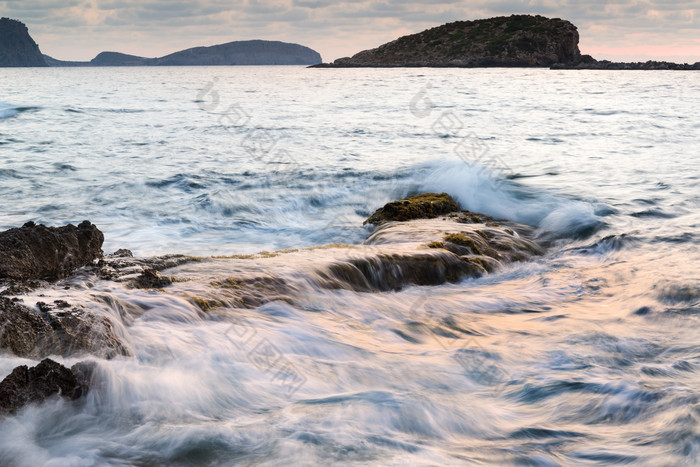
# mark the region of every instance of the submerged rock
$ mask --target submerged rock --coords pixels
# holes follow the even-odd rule
[[[36,279],[57,280],[65,277],[76,269],[91,263],[103,254],[101,249],[104,239],[102,232],[87,220],[76,226],[70,224],[62,227],[48,227],[29,222],[20,228],[11,229],[0,233],[0,279],[18,280],[22,281]]]
[[[379,225],[363,245],[334,245],[239,256],[219,257],[185,265],[168,271],[169,277],[177,278],[167,290],[171,293],[181,293],[205,312],[220,308],[251,308],[275,300],[295,302],[304,300],[304,295],[319,289],[343,289],[365,292],[395,291],[411,285],[439,285],[489,273],[508,263],[527,260],[543,253],[543,248],[534,240],[534,227],[506,221],[496,221],[487,215],[460,210],[459,205],[447,194],[426,193],[391,202],[376,211],[366,222]]]
[[[78,398],[87,393],[88,388],[85,368],[80,367],[80,382],[72,370],[50,359],[44,359],[37,366],[30,368],[24,365],[15,368],[0,384],[0,415],[13,414],[28,404],[43,402],[53,396],[58,396],[73,400]]]

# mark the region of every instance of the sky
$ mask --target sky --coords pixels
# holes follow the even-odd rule
[[[427,0],[422,2],[389,0],[361,0],[339,1],[314,0],[0,0],[0,15],[23,21],[44,53],[63,60],[90,60],[103,51],[115,51],[149,57],[157,57],[190,47],[212,45],[238,40],[261,39],[299,43],[317,50],[326,62],[377,46],[403,35],[414,33],[448,22],[514,14],[535,14],[566,19],[578,26],[581,52],[599,59],[634,61],[653,59],[692,63],[700,61],[700,0],[473,0]]]

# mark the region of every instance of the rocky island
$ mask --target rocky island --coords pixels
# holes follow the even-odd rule
[[[223,65],[313,65],[323,62],[318,52],[302,45],[277,41],[255,40],[237,41],[205,47],[196,47],[180,51],[159,58],[149,58],[115,52],[102,52],[89,62],[59,60],[41,53],[37,44],[31,37],[26,26],[19,21],[3,17],[0,21],[0,67],[77,67],[100,66],[200,66]]]
[[[360,52],[351,57],[341,58],[323,66],[332,67],[462,67],[548,67],[558,63],[577,63],[583,60],[578,47],[579,37],[576,26],[568,21],[528,15],[513,15],[508,17],[499,17],[470,21],[459,21],[432,28],[419,33],[402,37],[373,49]]]
[[[569,21],[557,18],[550,19],[539,15],[513,15],[468,21],[460,21],[449,23],[415,34],[404,36],[373,49],[362,51],[352,56],[338,59],[333,62],[313,66],[319,68],[392,67],[546,67],[557,69],[674,69],[681,70],[700,69],[700,62],[693,65],[664,62],[622,63],[598,61],[589,55],[582,55],[578,47],[579,37],[577,27]]]
[[[149,58],[115,52],[102,52],[89,62],[69,62],[57,60],[45,55],[46,62],[51,66],[61,67],[80,66],[212,66],[221,65],[225,66],[242,65],[311,65],[321,63],[322,59],[319,53],[307,47],[297,44],[276,41],[254,40],[247,41],[237,41],[206,47],[196,47],[180,51],[158,58]]]

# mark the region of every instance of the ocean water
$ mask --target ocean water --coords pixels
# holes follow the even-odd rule
[[[125,247],[142,256],[177,253],[205,256],[238,254],[339,243],[361,244],[372,230],[361,222],[385,202],[424,191],[450,192],[464,208],[537,227],[538,237],[550,246],[545,256],[455,284],[378,293],[313,290],[299,303],[272,302],[254,310],[230,310],[260,342],[266,342],[302,376],[293,388],[251,360],[251,350],[232,337],[230,319],[204,316],[186,299],[97,281],[82,299],[99,312],[118,315],[120,308],[140,311],[121,331],[135,356],[97,361],[100,386],[79,402],[53,400],[0,421],[0,465],[696,465],[700,464],[700,159],[699,74],[691,72],[612,72],[515,69],[307,69],[299,67],[202,67],[172,68],[0,69],[0,230],[32,220],[54,226],[89,219],[104,232],[106,253]],[[1,354],[0,379],[29,360]],[[446,338],[424,330],[433,322],[450,323],[460,334]],[[97,296],[110,296],[112,305],[98,304]],[[69,364],[89,358],[55,359]]]

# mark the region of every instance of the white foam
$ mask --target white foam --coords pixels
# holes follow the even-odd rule
[[[487,214],[497,218],[510,220],[538,227],[540,234],[553,235],[565,235],[574,233],[600,223],[591,204],[583,201],[568,199],[553,193],[534,189],[500,178],[496,172],[476,164],[469,165],[461,161],[437,161],[426,164],[421,172],[422,179],[419,183],[422,191],[445,192],[452,194],[464,209]]]

